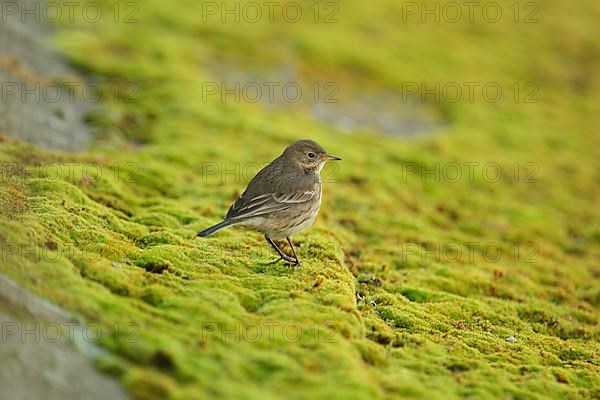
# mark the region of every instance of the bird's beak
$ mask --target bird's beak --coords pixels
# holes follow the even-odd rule
[[[340,157],[334,156],[327,154],[326,154],[321,158],[326,161],[331,160],[343,160]]]

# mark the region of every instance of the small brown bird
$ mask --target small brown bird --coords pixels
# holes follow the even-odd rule
[[[251,181],[245,191],[232,205],[223,221],[199,233],[198,236],[206,237],[228,226],[239,225],[261,232],[272,247],[276,250],[280,257],[274,263],[282,260],[299,265],[301,265],[292,243],[291,236],[312,224],[317,216],[321,204],[322,188],[320,173],[327,160],[341,160],[341,158],[329,155],[319,144],[311,140],[300,140],[288,146],[282,154],[259,172]],[[284,253],[273,240],[287,240],[293,253],[293,258]]]

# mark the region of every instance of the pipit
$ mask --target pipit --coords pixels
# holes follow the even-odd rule
[[[300,266],[300,262],[290,238],[313,223],[320,209],[322,193],[321,171],[328,160],[341,160],[340,158],[330,155],[317,143],[311,140],[300,140],[288,146],[281,155],[260,171],[250,182],[246,189],[231,206],[223,221],[200,232],[197,236],[206,237],[226,227],[237,225],[246,227],[262,233],[268,242],[277,252],[280,257],[274,263],[284,260]],[[287,255],[273,240],[287,240],[291,248],[294,258]]]

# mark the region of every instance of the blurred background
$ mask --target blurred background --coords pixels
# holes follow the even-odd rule
[[[600,392],[598,353],[600,292],[599,131],[600,78],[599,3],[591,0],[568,4],[562,1],[224,1],[0,1],[0,182],[0,319],[2,323],[0,385],[14,398],[300,398],[596,398]],[[300,270],[264,266],[272,255],[258,234],[233,229],[201,242],[194,233],[218,221],[255,173],[294,140],[312,138],[345,161],[323,169],[324,201],[316,226],[296,237],[304,264]],[[58,339],[52,342],[47,324],[58,325]],[[68,320],[76,324],[75,335],[65,335]]]

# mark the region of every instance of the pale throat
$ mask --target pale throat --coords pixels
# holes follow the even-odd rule
[[[319,162],[317,165],[309,166],[303,166],[300,164],[305,173],[313,173],[319,176],[326,162],[325,161],[321,161],[323,162]]]
[[[320,162],[317,168],[318,170],[319,175],[324,167],[325,163],[326,162],[321,162],[321,164]]]

